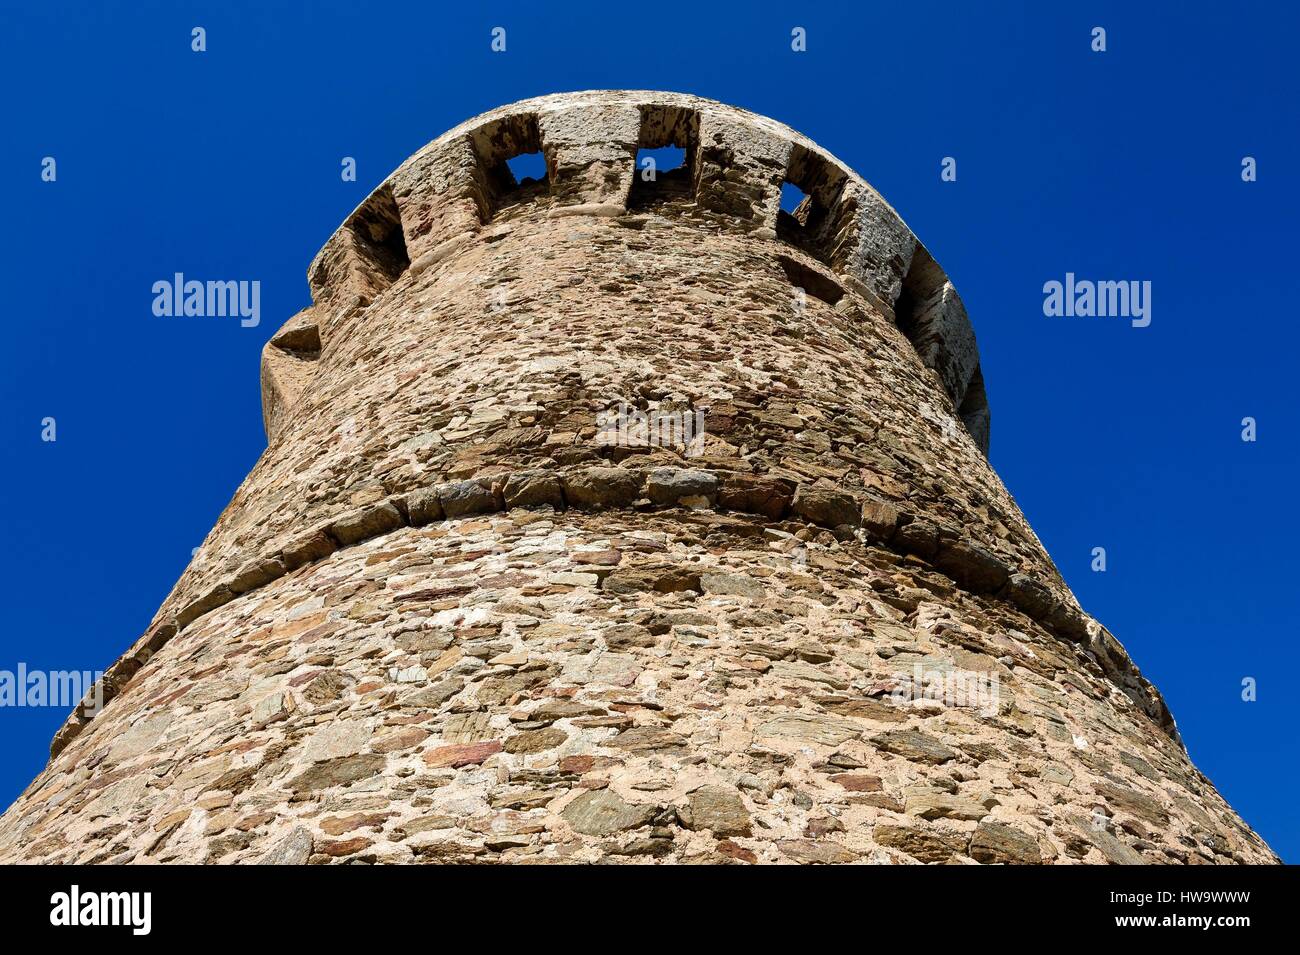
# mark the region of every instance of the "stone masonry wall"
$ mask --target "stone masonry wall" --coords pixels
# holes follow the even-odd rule
[[[0,861],[333,861],[1256,862],[1276,859],[1188,761],[1166,706],[1107,630],[1082,612],[985,457],[990,423],[974,336],[955,289],[900,219],[866,183],[808,140],[772,121],[690,96],[617,92],[551,96],[492,111],[434,140],[387,179],[328,241],[308,271],[315,303],[276,333],[263,354],[262,387],[269,445],[146,632],[108,672],[102,713],[79,707],[53,741],[51,764],[0,820]],[[598,415],[621,402],[634,409],[703,411],[706,437],[692,448],[607,446],[597,439]],[[998,688],[992,705],[928,698],[916,675],[975,675]],[[688,165],[649,184],[633,174],[636,150],[672,144],[685,149]],[[547,181],[517,184],[503,161],[529,150],[545,153]],[[787,180],[809,197],[792,215],[778,208]]]

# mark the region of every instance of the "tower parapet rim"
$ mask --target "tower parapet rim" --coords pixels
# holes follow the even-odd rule
[[[990,418],[974,331],[956,288],[901,217],[871,185],[827,150],[780,122],[725,104],[687,94],[650,91],[584,91],[527,99],[483,113],[440,135],[401,164],[345,220],[314,258],[307,272],[322,338],[328,339],[332,316],[369,303],[408,269],[417,274],[436,267],[485,234],[517,185],[505,162],[520,154],[539,152],[545,156],[547,215],[619,217],[631,214],[638,150],[674,146],[684,149],[693,210],[708,227],[790,242],[826,266],[847,286],[894,317],[981,450],[988,455]],[[806,198],[793,215],[781,210],[782,187],[788,182],[802,190]]]

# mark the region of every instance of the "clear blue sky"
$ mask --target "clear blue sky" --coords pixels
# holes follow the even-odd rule
[[[102,669],[136,638],[263,447],[258,381],[258,351],[279,322],[309,302],[305,266],[344,216],[405,157],[455,123],[494,106],[542,93],[593,88],[662,88],[701,94],[772,116],[809,135],[869,179],[927,243],[963,295],[979,336],[993,419],[992,460],[1085,607],[1109,626],[1168,699],[1196,763],[1285,859],[1300,859],[1297,819],[1297,565],[1296,276],[1297,14],[1276,3],[1104,3],[610,4],[239,2],[101,4],[3,1],[0,55],[5,107],[0,169],[5,213],[2,414],[6,466],[0,472],[5,606],[0,668]],[[262,325],[154,317],[151,284],[174,274],[262,281]],[[1045,318],[1042,285],[1070,271],[1086,278],[1152,281],[1152,325],[1140,330],[1119,319]],[[62,709],[0,709],[0,803],[7,804],[42,766]],[[190,52],[191,27],[206,27],[208,52]],[[1107,53],[1090,52],[1090,29],[1107,28]],[[807,28],[808,52],[790,51],[791,27]],[[340,181],[342,156],[357,158],[358,182]],[[1258,182],[1241,182],[1241,158],[1257,157]],[[506,27],[507,52],[491,53],[489,31]],[[57,443],[39,440],[43,417],[57,418]],[[942,157],[957,158],[957,182],[940,181]],[[1242,417],[1258,419],[1258,441],[1240,440]],[[56,157],[57,182],[40,181],[43,156]],[[1107,548],[1107,573],[1089,570],[1095,546]],[[1241,701],[1242,678],[1258,680],[1258,701]]]

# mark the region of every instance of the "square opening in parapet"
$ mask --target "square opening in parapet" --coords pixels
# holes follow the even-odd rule
[[[549,171],[544,153],[539,150],[513,155],[503,160],[491,171],[490,178],[492,189],[492,206],[495,213],[508,207],[535,201],[539,198],[549,195],[550,189]]]
[[[698,114],[693,110],[683,107],[654,104],[641,106],[641,120],[631,189],[628,203],[630,208],[643,208],[664,203],[689,201],[694,195],[694,167],[698,136]]]
[[[818,231],[825,219],[826,211],[813,195],[808,194],[794,182],[787,180],[782,184],[780,207],[777,218],[777,234],[779,238],[803,249],[821,259],[820,250],[815,248]]]
[[[787,180],[782,184],[781,193],[780,210],[797,219],[800,208],[809,197],[795,184]]]
[[[795,245],[819,260],[831,264],[838,258],[837,248],[844,236],[851,213],[842,199],[847,176],[843,170],[825,157],[799,144],[792,146],[788,167],[781,189],[781,199],[776,224],[777,238]]]
[[[630,205],[644,206],[666,201],[689,198],[691,194],[691,176],[685,148],[673,145],[668,145],[655,148],[640,148],[637,153]]]
[[[480,215],[485,223],[507,208],[534,201],[549,195],[551,171],[535,114],[516,114],[485,125],[471,134],[471,139],[479,164],[479,173],[482,190],[479,197]]]
[[[545,157],[541,151],[526,153],[521,153],[506,160],[506,164],[511,172],[517,186],[522,188],[535,183],[545,182],[548,178]]]
[[[409,267],[410,263],[399,209],[390,187],[384,186],[375,192],[347,221],[356,239],[355,250],[358,257],[356,264],[369,278],[376,290],[383,290],[397,280]]]

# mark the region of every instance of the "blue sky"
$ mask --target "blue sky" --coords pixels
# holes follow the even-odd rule
[[[924,240],[962,294],[978,333],[993,419],[991,459],[1087,610],[1109,626],[1168,699],[1196,763],[1285,859],[1300,859],[1297,819],[1297,558],[1295,358],[1300,342],[1294,311],[1298,75],[1292,42],[1300,17],[1275,5],[1076,3],[729,5],[252,3],[5,3],[0,48],[6,131],[0,157],[6,225],[0,393],[7,467],[0,469],[5,603],[0,668],[103,669],[138,635],[263,447],[258,384],[258,352],[280,322],[309,302],[305,266],[344,216],[404,158],[448,127],[491,107],[541,93],[592,88],[660,88],[701,94],[777,118],[810,136],[870,180]],[[151,285],[174,274],[261,280],[262,325],[154,317]],[[1152,324],[1140,330],[1119,319],[1044,317],[1043,283],[1066,276],[1152,282]],[[7,804],[40,769],[63,709],[0,709],[0,803]],[[490,52],[491,27],[507,28],[507,52]],[[342,156],[357,158],[358,182],[340,180]],[[807,28],[808,52],[790,51],[792,27]],[[1257,158],[1258,182],[1241,181],[1241,157]],[[1107,28],[1107,52],[1090,51],[1092,27]],[[208,51],[190,51],[192,27],[206,27]],[[56,417],[58,441],[41,442],[41,419]],[[1092,548],[1107,548],[1107,572],[1090,571]],[[957,181],[939,179],[944,156],[957,158]],[[1244,416],[1257,419],[1258,441],[1240,440]],[[57,181],[40,181],[44,156],[57,159]],[[1244,677],[1258,680],[1258,700],[1241,700]]]

